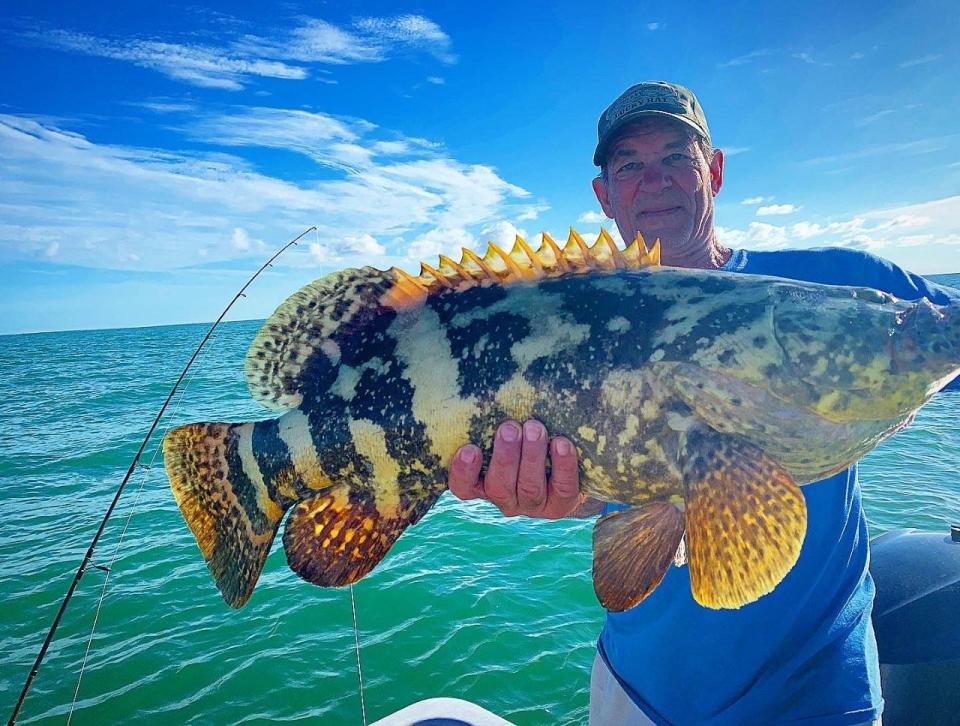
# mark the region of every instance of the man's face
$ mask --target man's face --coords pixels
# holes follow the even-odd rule
[[[594,189],[605,214],[615,220],[624,240],[629,243],[639,230],[649,245],[659,237],[665,263],[695,256],[712,244],[714,207],[713,198],[719,191],[722,183],[723,155],[718,150],[712,160],[705,159],[693,132],[676,122],[655,120],[627,127],[610,146],[607,157],[607,179],[594,179]]]

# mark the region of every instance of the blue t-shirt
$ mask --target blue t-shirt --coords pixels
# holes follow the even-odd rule
[[[869,572],[868,538],[856,465],[825,480],[802,487],[808,510],[808,529],[798,561],[775,591],[738,610],[708,610],[692,599],[688,567],[671,567],[657,589],[641,604],[623,613],[608,613],[598,646],[602,658],[638,707],[656,723],[741,724],[796,722],[807,724],[855,724],[875,720],[882,710],[877,651],[870,617],[875,587]],[[819,283],[872,287],[905,299],[927,298],[936,304],[949,304],[955,294],[868,253],[840,248],[814,250],[735,251],[723,270],[776,276]],[[607,512],[625,507],[608,504]]]

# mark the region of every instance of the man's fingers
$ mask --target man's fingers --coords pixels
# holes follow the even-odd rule
[[[525,422],[522,427],[523,441],[516,487],[517,503],[520,513],[538,517],[547,499],[547,486],[545,472],[546,459],[549,440],[545,427],[538,421],[532,419]]]
[[[577,508],[583,499],[579,487],[579,477],[577,453],[576,449],[570,441],[563,437],[557,437],[552,440],[550,448],[551,462],[551,476],[548,489],[548,496],[541,516],[552,519],[556,519],[568,516]]]
[[[485,496],[500,509],[504,515],[511,516],[517,514],[517,482],[521,452],[521,426],[515,421],[506,421],[499,427],[494,442],[493,450],[484,483]]]
[[[449,467],[447,484],[451,492],[462,500],[467,500],[479,498],[484,498],[483,484],[478,480],[482,462],[482,455],[479,448],[471,444],[460,448],[455,455]]]

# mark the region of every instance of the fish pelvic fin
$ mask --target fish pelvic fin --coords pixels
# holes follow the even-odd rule
[[[705,427],[694,427],[686,433],[683,454],[684,493],[686,524],[686,546],[693,597],[699,604],[712,609],[735,609],[752,602],[773,590],[787,574],[798,559],[806,531],[807,515],[805,500],[799,487],[787,471],[758,447],[737,436],[721,434]]]
[[[252,434],[255,424],[195,423],[171,429],[163,440],[164,464],[176,502],[200,549],[217,586],[228,605],[238,609],[247,602],[259,577],[287,506],[272,497],[252,456]]]
[[[378,508],[376,499],[372,494],[360,493],[348,486],[336,486],[328,492],[300,502],[288,518],[284,531],[283,542],[290,568],[304,580],[323,587],[339,587],[357,582],[371,572],[384,557],[406,528],[418,521],[435,502],[440,494],[431,494],[421,499],[407,503],[400,502],[384,511]]]
[[[598,520],[593,531],[593,576],[595,593],[603,606],[610,611],[624,611],[640,603],[659,585],[675,556],[684,532],[684,514],[673,504],[666,502],[655,502],[647,505],[605,515]]]

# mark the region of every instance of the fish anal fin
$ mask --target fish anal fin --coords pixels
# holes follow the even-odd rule
[[[338,486],[325,493],[300,502],[291,513],[285,526],[283,542],[289,566],[300,577],[318,586],[335,587],[347,585],[362,579],[379,563],[407,527],[416,522],[436,499],[422,500],[406,509],[393,508],[388,512],[380,512],[373,496],[351,496],[348,486]]]
[[[646,598],[659,584],[673,561],[684,532],[684,514],[674,505],[667,502],[655,502],[650,504],[607,515],[598,520],[593,530],[593,576],[595,592],[602,605],[609,610],[619,612],[633,607]]]
[[[799,487],[786,470],[758,447],[737,436],[721,434],[704,427],[696,427],[687,432],[683,453],[684,496],[687,527],[686,544],[692,591],[697,602],[708,608],[739,608],[774,590],[797,561],[805,535],[807,519],[805,499]]]

